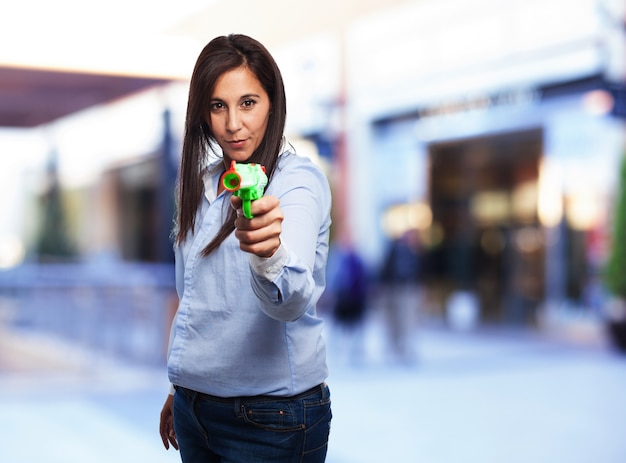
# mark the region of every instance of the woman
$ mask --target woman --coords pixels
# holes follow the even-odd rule
[[[286,104],[281,73],[268,51],[258,42],[244,35],[230,35],[213,39],[200,54],[191,79],[178,190],[178,212],[175,231],[176,285],[180,301],[171,331],[167,370],[173,386],[161,412],[160,432],[164,446],[180,449],[182,462],[324,462],[326,455],[331,416],[322,321],[316,316],[316,303],[324,289],[330,221],[330,191],[325,176],[309,159],[297,156],[283,136],[286,114]],[[240,199],[226,191],[220,179],[232,161],[264,165],[269,180],[264,196],[251,203],[252,219],[242,216]],[[208,162],[210,153],[218,156],[214,162]]]

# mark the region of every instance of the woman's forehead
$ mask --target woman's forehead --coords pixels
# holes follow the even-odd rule
[[[254,73],[247,67],[240,67],[227,71],[218,78],[212,92],[211,99],[227,99],[240,98],[248,95],[267,96],[267,95],[261,83]]]

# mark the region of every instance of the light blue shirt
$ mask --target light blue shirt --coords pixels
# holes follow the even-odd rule
[[[180,302],[171,330],[168,357],[168,374],[172,384],[220,397],[263,395],[290,396],[307,390],[325,380],[328,373],[322,320],[316,315],[316,304],[324,289],[330,224],[331,195],[327,179],[321,170],[307,158],[296,155],[292,147],[282,153],[265,194],[278,197],[283,215],[281,246],[272,257],[265,259],[241,251],[233,232],[208,258],[199,254],[219,230],[230,204],[230,193],[226,192],[216,196],[218,182],[224,169],[222,160],[209,166],[204,177],[204,196],[196,220],[196,231],[175,249],[176,265],[176,287]]]

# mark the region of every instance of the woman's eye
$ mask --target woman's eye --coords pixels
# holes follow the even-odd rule
[[[242,106],[247,108],[252,107],[255,103],[255,101],[250,99],[249,100],[245,100],[242,102]]]
[[[219,102],[215,102],[210,105],[210,110],[213,111],[219,110],[224,108],[224,107],[223,103]]]

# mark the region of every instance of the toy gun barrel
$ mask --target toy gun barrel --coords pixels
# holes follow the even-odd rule
[[[263,196],[264,190],[268,180],[266,175],[264,166],[253,163],[247,164],[237,163],[232,160],[230,169],[225,172],[222,178],[223,186],[234,194],[242,199],[242,208],[245,217],[249,219],[253,217],[250,210],[251,201],[258,199]]]

